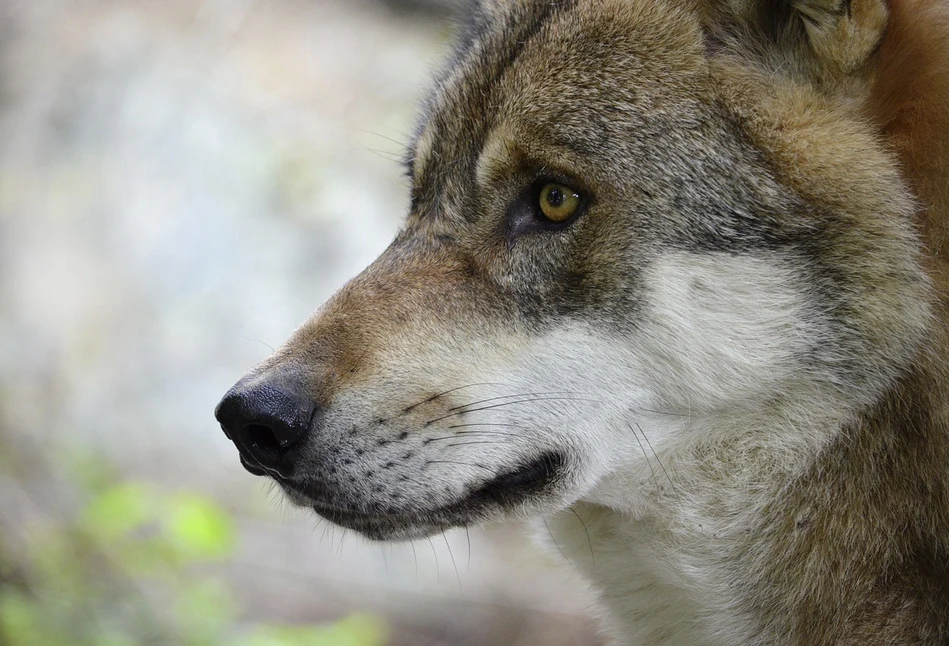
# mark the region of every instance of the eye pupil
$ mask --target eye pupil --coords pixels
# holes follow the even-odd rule
[[[554,187],[549,190],[547,197],[547,200],[549,204],[555,208],[561,207],[564,203],[566,198],[563,192],[558,188],[558,187]]]

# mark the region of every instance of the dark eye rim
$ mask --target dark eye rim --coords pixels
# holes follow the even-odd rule
[[[521,190],[508,206],[505,229],[508,245],[513,246],[519,238],[555,234],[565,232],[586,214],[595,201],[593,194],[585,183],[569,175],[545,168],[530,176],[521,186]],[[580,203],[575,213],[562,222],[550,221],[542,212],[539,199],[542,189],[549,183],[559,184],[574,190],[580,197]]]

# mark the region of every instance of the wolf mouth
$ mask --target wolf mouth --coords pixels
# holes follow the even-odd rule
[[[466,519],[460,522],[440,519],[439,516],[444,513],[444,509],[413,515],[401,513],[384,513],[376,514],[337,507],[316,501],[311,507],[318,515],[336,525],[359,532],[366,537],[373,540],[413,539],[426,537],[440,533],[454,526],[463,526],[474,519]]]
[[[551,451],[497,476],[450,503],[429,509],[373,511],[326,501],[328,491],[305,489],[279,478],[274,478],[284,487],[305,499],[305,504],[322,517],[339,526],[357,531],[368,538],[376,540],[411,539],[424,537],[439,533],[453,527],[460,527],[485,521],[498,514],[492,513],[540,498],[556,489],[556,484],[566,469],[566,460],[563,453]]]

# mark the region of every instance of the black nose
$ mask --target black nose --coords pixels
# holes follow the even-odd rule
[[[293,394],[270,384],[261,384],[246,388],[238,384],[227,393],[216,408],[215,415],[225,433],[236,445],[241,455],[241,462],[247,470],[257,475],[277,475],[290,478],[292,467],[286,458],[293,447],[307,436],[316,407],[308,398]]]

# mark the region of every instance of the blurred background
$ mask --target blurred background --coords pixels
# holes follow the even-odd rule
[[[591,596],[578,576],[529,542],[530,528],[512,525],[458,532],[412,544],[376,545],[287,507],[262,481],[247,474],[211,415],[217,400],[240,375],[281,343],[321,302],[379,253],[394,233],[408,203],[399,158],[413,128],[416,107],[450,47],[455,0],[0,0],[0,645],[11,646],[107,645],[508,646],[599,645],[590,617]]]

